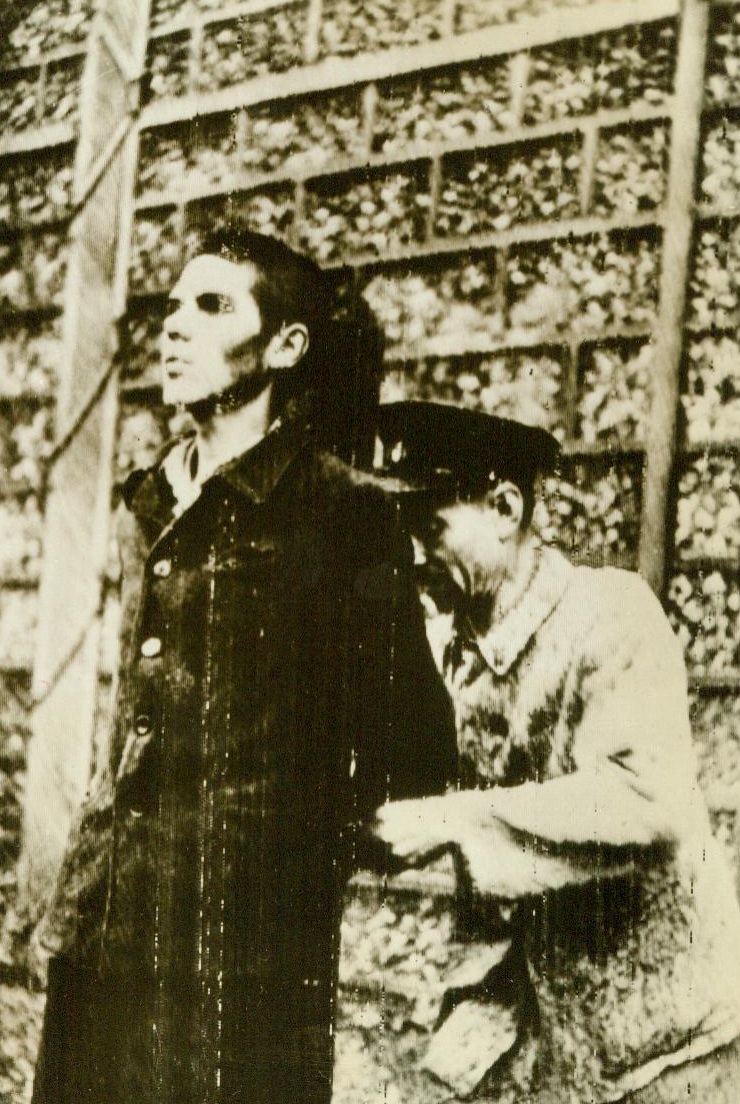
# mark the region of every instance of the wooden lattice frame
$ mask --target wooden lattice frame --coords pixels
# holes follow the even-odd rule
[[[338,162],[322,173],[251,175],[238,183],[248,189],[286,183],[295,189],[298,205],[308,183],[366,166],[378,170],[421,160],[428,162],[433,180],[448,154],[513,145],[580,133],[585,157],[580,194],[589,195],[597,135],[601,129],[667,120],[671,128],[673,153],[666,200],[659,211],[629,218],[604,219],[584,213],[568,222],[529,224],[477,237],[472,246],[504,255],[514,245],[615,230],[653,229],[665,235],[656,345],[654,384],[658,396],[646,440],[639,567],[659,593],[664,586],[668,562],[672,484],[679,452],[676,416],[684,332],[685,302],[692,237],[697,218],[733,213],[695,207],[695,176],[702,122],[719,109],[702,107],[703,72],[710,10],[710,0],[623,0],[568,13],[568,20],[552,17],[348,59],[333,58],[317,61],[322,0],[309,0],[302,66],[286,73],[269,75],[214,92],[151,104],[141,112],[136,131],[188,122],[194,115],[207,116],[365,84],[368,143],[375,82],[487,58],[515,56],[519,66],[525,50],[682,15],[675,96],[655,108],[638,107],[515,129],[479,141],[427,144],[406,148],[401,156],[372,154],[369,143],[361,158]],[[167,198],[146,196],[134,202],[137,136],[128,133],[125,116],[90,159],[85,153],[89,121],[96,105],[92,84],[81,105],[74,233],[80,233],[80,216],[106,176],[108,163],[121,153],[119,203],[111,209],[110,219],[120,213],[118,273],[107,306],[110,328],[126,309],[127,251],[134,211],[173,202],[183,218],[187,204],[218,194],[211,188]],[[116,398],[111,376],[90,377],[87,387],[75,386],[73,368],[75,341],[74,317],[84,288],[73,268],[67,292],[67,344],[64,361],[70,366],[60,393],[60,438],[53,458],[58,465],[90,418],[97,416],[108,459],[113,442]],[[193,72],[197,69],[202,33],[208,24],[280,6],[281,0],[253,0],[155,29],[152,40],[194,29],[191,40]],[[133,93],[125,115],[133,121],[145,40],[137,40],[138,57],[111,22],[97,41],[104,44]],[[77,126],[65,122],[2,138],[0,155],[44,150],[75,141]],[[43,731],[44,684],[59,677],[59,686],[71,687],[68,662],[78,654],[70,638],[52,659],[41,648],[36,668],[37,731]],[[458,252],[471,241],[438,240],[399,251],[396,260]],[[49,637],[55,615],[43,595],[54,592],[53,570],[46,567],[41,592],[40,640]],[[101,552],[88,579],[89,617],[95,622],[104,580]],[[708,692],[740,686],[740,674],[729,673],[694,680],[696,686]],[[81,55],[77,47],[54,52],[34,64],[42,86],[48,66]],[[616,329],[599,337],[617,341],[651,336],[643,330]],[[99,531],[104,532],[110,462],[99,495]],[[91,644],[84,658],[86,686],[91,687],[98,658]],[[570,440],[565,451],[614,454],[614,450]],[[47,526],[46,559],[51,565],[59,553],[52,523]],[[356,256],[349,263],[361,269],[380,265],[376,257]],[[737,567],[737,562],[696,560],[695,567]],[[85,697],[88,719],[79,730],[89,734],[94,694]],[[707,445],[708,450],[737,452],[738,442]],[[571,372],[575,372],[580,353],[576,343],[569,351]],[[101,363],[109,370],[112,346],[108,346]],[[23,493],[25,488],[5,488],[6,493]],[[446,4],[450,28],[453,5]],[[83,739],[83,759],[90,752]]]

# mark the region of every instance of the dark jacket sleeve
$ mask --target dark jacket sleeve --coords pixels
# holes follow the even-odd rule
[[[353,651],[351,685],[352,774],[356,817],[366,821],[380,804],[390,800],[443,793],[457,775],[457,749],[452,704],[434,662],[426,635],[423,613],[414,581],[411,543],[396,517],[392,500],[384,500],[358,528],[365,533],[364,563],[355,574],[351,600],[351,622],[353,630]]]
[[[116,770],[121,751],[119,726],[115,724],[103,741],[103,752],[91,778],[84,798],[71,824],[64,856],[50,903],[39,930],[39,941],[52,953],[69,953],[73,948],[82,955],[85,949],[85,917],[101,911],[107,890],[112,839]],[[135,625],[140,588],[140,571],[145,553],[133,519],[125,507],[120,506],[113,519],[112,534],[121,572],[121,623],[118,682],[126,662]]]

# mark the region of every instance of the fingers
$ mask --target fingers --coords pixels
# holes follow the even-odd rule
[[[411,864],[426,861],[432,853],[443,851],[452,842],[443,820],[436,813],[433,798],[388,803],[379,809],[371,829],[376,837],[390,847],[394,855]]]

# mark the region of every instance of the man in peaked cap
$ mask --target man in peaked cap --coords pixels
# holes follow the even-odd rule
[[[557,440],[545,430],[512,420],[440,403],[412,401],[383,404],[380,408],[378,435],[382,445],[387,469],[410,484],[431,491],[440,502],[454,489],[454,497],[459,498],[490,490],[495,483],[511,480],[520,489],[526,500],[525,525],[531,520],[536,476],[554,470],[560,450]]]
[[[415,866],[449,846],[476,902],[504,902],[513,907],[513,940],[527,962],[519,984],[532,986],[534,1008],[503,1047],[490,1046],[492,1013],[510,965],[451,996],[427,1054],[426,1068],[461,1097],[598,1104],[620,1100],[659,1104],[694,1098],[710,1104],[740,1100],[740,914],[731,878],[698,790],[688,715],[686,675],[679,645],[655,596],[638,575],[626,571],[572,566],[556,549],[541,546],[530,528],[537,472],[553,469],[558,445],[548,433],[510,421],[439,404],[400,403],[381,408],[381,435],[387,467],[433,497],[437,515],[424,532],[430,562],[443,562],[456,584],[455,628],[444,654],[444,674],[455,706],[461,783],[458,793],[385,804],[378,813],[374,830],[399,859]]]

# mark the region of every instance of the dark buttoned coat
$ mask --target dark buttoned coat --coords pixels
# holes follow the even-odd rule
[[[411,572],[410,547],[395,521],[393,503],[377,482],[318,450],[306,425],[296,417],[208,480],[194,503],[180,517],[160,466],[130,478],[119,525],[123,573],[123,645],[115,724],[109,748],[74,827],[43,937],[54,954],[35,1101],[144,1104],[202,1104],[225,1101],[278,1104],[330,1099],[332,1019],[342,890],[349,872],[366,858],[359,826],[384,799],[441,792],[455,769],[455,737],[450,705],[429,652]]]

